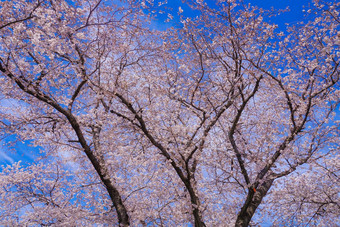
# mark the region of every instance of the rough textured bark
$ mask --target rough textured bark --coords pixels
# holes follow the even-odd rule
[[[247,198],[240,212],[237,217],[236,224],[235,222],[235,227],[247,227],[257,208],[261,203],[263,199],[269,190],[274,180],[275,179],[271,179],[267,180],[263,183],[256,189],[252,188],[250,188],[248,193]]]
[[[193,215],[194,217],[195,227],[204,227],[206,226],[202,219],[202,217],[201,213],[199,209],[200,203],[199,199],[196,194],[190,182],[190,180],[185,180],[183,181],[189,193],[191,200]]]

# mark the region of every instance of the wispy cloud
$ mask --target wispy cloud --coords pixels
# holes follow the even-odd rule
[[[1,113],[12,115],[18,117],[20,117],[21,114],[26,112],[28,107],[27,103],[13,99],[9,98],[2,98],[0,95],[0,109]]]
[[[8,155],[7,156],[6,151],[2,151],[4,150],[0,148],[0,163],[8,163],[12,164],[14,163],[14,159]]]

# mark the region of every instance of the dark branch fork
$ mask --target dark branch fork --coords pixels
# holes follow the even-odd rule
[[[0,71],[16,83],[19,88],[26,93],[49,105],[59,112],[65,116],[76,134],[79,142],[89,160],[96,171],[107,190],[116,210],[120,226],[129,226],[129,218],[127,210],[124,205],[120,194],[117,188],[116,188],[108,174],[106,167],[101,164],[100,158],[95,155],[93,151],[88,144],[86,140],[80,125],[75,117],[70,110],[62,107],[54,100],[34,85],[30,84],[26,85],[27,83],[16,77],[0,62]],[[33,89],[30,88],[33,86]]]

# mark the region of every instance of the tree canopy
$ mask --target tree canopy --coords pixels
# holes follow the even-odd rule
[[[0,175],[0,225],[51,225],[64,226],[93,225],[116,226],[252,226],[270,223],[275,226],[309,225],[314,226],[335,226],[340,224],[339,181],[340,168],[339,155],[340,129],[339,112],[340,92],[339,83],[340,31],[339,2],[315,0],[307,13],[306,21],[289,26],[286,31],[276,31],[277,26],[267,21],[275,12],[234,0],[210,2],[201,0],[184,2],[197,16],[182,15],[182,8],[168,17],[178,17],[179,24],[167,29],[155,29],[153,24],[157,13],[162,13],[163,3],[139,0],[111,1],[107,0],[34,0],[30,1],[18,0],[0,2],[0,75],[1,99],[16,102],[21,108],[0,107],[0,132],[2,136],[15,135],[20,141],[31,141],[32,145],[40,147],[42,153],[37,161],[21,167],[20,162],[2,168]]]

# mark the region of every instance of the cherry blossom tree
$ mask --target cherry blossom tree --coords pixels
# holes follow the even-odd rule
[[[66,225],[70,226],[83,225],[105,224],[114,221],[111,214],[109,201],[102,189],[96,186],[96,180],[88,174],[86,179],[80,179],[81,176],[63,168],[57,163],[50,164],[42,163],[32,165],[26,168],[21,167],[19,162],[4,169],[1,174],[1,186],[2,190],[0,203],[3,208],[0,213],[1,221],[1,225],[12,226],[17,226],[24,223],[31,226],[38,225],[42,226],[57,225]],[[93,211],[93,207],[97,208]],[[86,196],[81,195],[86,194]]]
[[[200,16],[184,18],[180,9],[180,25],[165,31],[151,30],[154,10],[161,10],[152,1],[109,1],[99,0],[77,1],[37,1],[5,1],[1,3],[0,44],[1,98],[15,101],[25,107],[11,112],[6,106],[1,109],[1,129],[3,134],[15,134],[21,141],[29,140],[43,151],[38,163],[23,168],[19,163],[3,168],[0,176],[2,207],[0,215],[4,225],[98,225],[141,226],[177,226],[191,224],[195,226],[246,226],[266,223],[274,213],[273,224],[292,225],[296,224],[321,225],[327,223],[339,224],[340,205],[339,200],[339,119],[337,115],[340,101],[339,76],[339,56],[340,34],[339,3],[315,1],[309,13],[309,22],[295,25],[280,33],[275,30],[277,26],[266,22],[265,18],[272,13],[237,1],[218,1],[213,5],[200,1],[185,2]]]

